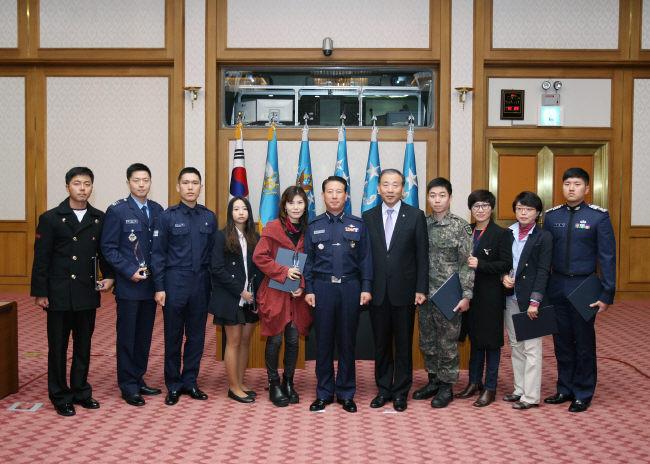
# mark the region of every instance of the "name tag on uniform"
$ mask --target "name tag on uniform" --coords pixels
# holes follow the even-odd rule
[[[554,222],[553,227],[566,227],[566,223],[555,223]]]
[[[185,227],[186,225],[185,223],[181,223],[179,224],[174,224],[175,229],[176,228]]]
[[[313,235],[316,235],[325,233],[325,230],[323,229],[319,230],[315,230],[313,233]]]
[[[138,224],[139,222],[139,220],[137,219],[126,219],[125,222],[125,224]]]
[[[154,230],[153,233],[153,237],[157,237],[159,236],[159,232],[158,230]]]

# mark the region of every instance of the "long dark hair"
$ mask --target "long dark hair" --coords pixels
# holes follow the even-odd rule
[[[306,194],[302,187],[298,186],[291,186],[285,189],[281,197],[279,209],[279,219],[284,228],[287,216],[286,207],[286,203],[292,201],[296,196],[300,196],[303,200],[305,205],[305,209],[299,221],[300,227],[301,230],[305,230],[308,220],[308,199]]]
[[[227,218],[226,225],[224,229],[225,241],[225,250],[232,253],[241,253],[241,249],[236,227],[232,216],[234,204],[236,201],[241,200],[244,204],[248,211],[248,217],[244,229],[243,234],[247,241],[248,249],[254,248],[258,240],[255,225],[253,220],[252,209],[251,205],[247,198],[240,196],[235,196],[229,201],[227,209]]]

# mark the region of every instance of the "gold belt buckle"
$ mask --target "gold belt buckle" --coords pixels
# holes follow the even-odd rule
[[[340,280],[342,279],[335,276],[331,276],[331,283],[339,284],[343,281]]]

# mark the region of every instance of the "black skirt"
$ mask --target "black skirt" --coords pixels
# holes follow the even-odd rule
[[[259,317],[257,313],[253,312],[253,305],[249,304],[244,305],[239,307],[236,313],[236,320],[226,319],[222,317],[214,316],[213,322],[215,325],[230,326],[249,323],[255,323],[259,321]]]

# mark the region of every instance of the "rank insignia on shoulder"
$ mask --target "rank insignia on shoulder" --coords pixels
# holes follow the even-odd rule
[[[561,204],[559,205],[557,205],[551,208],[546,210],[545,213],[549,213],[550,212],[558,209],[562,207],[563,205]]]
[[[608,212],[608,210],[597,205],[593,204],[589,204],[588,206],[592,209],[602,212]]]
[[[464,229],[468,235],[472,235],[472,230],[470,225],[469,224],[464,226]]]

